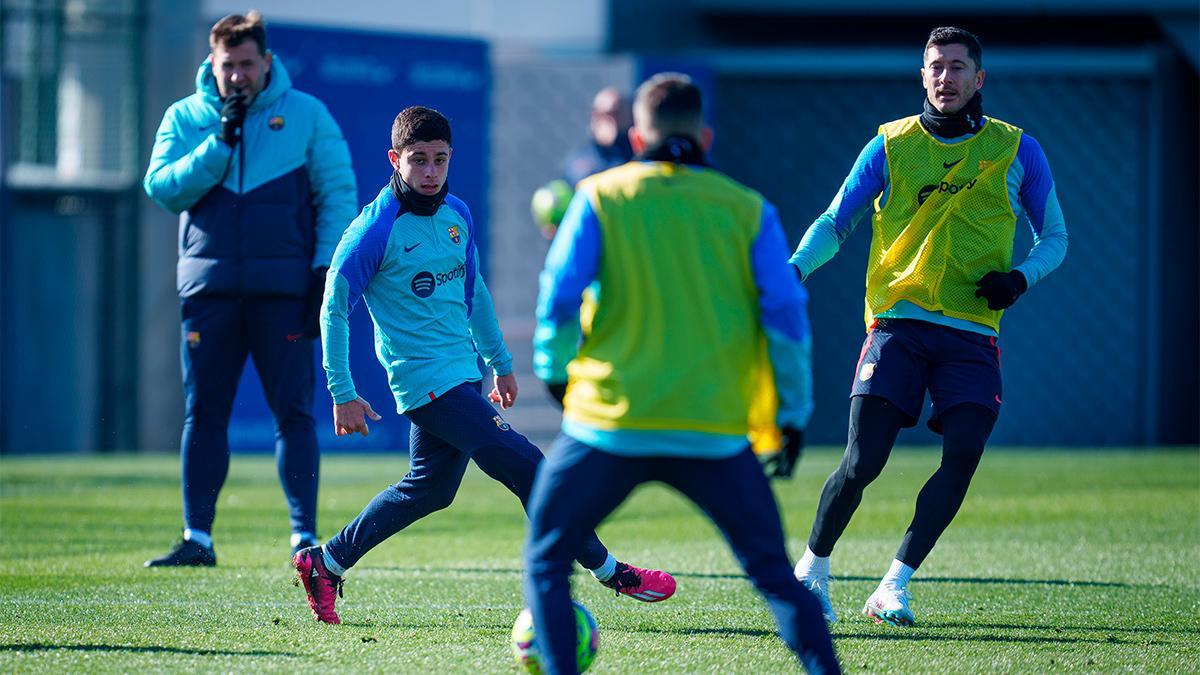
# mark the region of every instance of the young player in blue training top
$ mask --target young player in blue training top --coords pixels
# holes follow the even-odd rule
[[[526,503],[543,454],[499,415],[483,396],[476,353],[496,375],[489,399],[505,409],[517,401],[517,384],[488,291],[479,272],[473,220],[465,203],[448,193],[447,176],[452,150],[449,120],[435,110],[411,106],[394,119],[388,156],[395,171],[391,181],[349,226],[337,248],[328,275],[321,319],[325,369],[334,404],[334,422],[336,435],[368,434],[367,419],[381,419],[357,393],[348,366],[349,313],[362,298],[375,324],[376,352],[388,374],[398,411],[410,420],[410,469],[403,479],[377,495],[355,519],[324,545],[302,549],[292,559],[317,621],[339,623],[335,605],[345,571],[358,562],[369,550],[418,519],[452,504],[469,459]],[[576,558],[606,587],[646,602],[665,600],[673,594],[676,581],[666,572],[638,568],[615,560],[592,532],[576,551]]]
[[[916,424],[927,389],[934,404],[930,427],[944,436],[941,465],[917,495],[915,513],[890,568],[862,610],[877,622],[901,626],[914,624],[907,585],[961,505],[1002,405],[998,338],[1001,313],[1062,262],[1068,235],[1047,160],[1039,144],[1017,127],[983,115],[980,93],[985,77],[978,38],[961,28],[935,28],[927,41],[921,73],[926,92],[923,113],[881,125],[878,135],[867,144],[828,210],[811,225],[791,260],[804,279],[836,253],[859,219],[874,205],[872,240],[866,279],[867,333],[852,386],[848,445],[840,465],[826,481],[806,551],[794,572],[821,600],[827,621],[837,620],[828,592],[831,552],[860,502],[865,488],[880,474],[901,428]],[[1034,246],[1022,263],[1012,266],[1013,237],[1020,212],[1027,214],[1034,233]]]

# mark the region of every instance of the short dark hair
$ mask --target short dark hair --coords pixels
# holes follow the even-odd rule
[[[950,44],[963,44],[967,49],[968,55],[975,63],[977,69],[982,69],[982,47],[978,37],[966,30],[956,27],[937,27],[931,31],[925,47],[925,51],[934,46],[942,46]]]
[[[401,111],[394,120],[391,130],[391,140],[393,149],[399,151],[414,143],[444,140],[447,144],[451,144],[451,129],[449,121],[442,113],[430,108],[419,106],[412,106]]]
[[[236,47],[248,39],[254,41],[257,45],[261,56],[265,55],[267,47],[266,27],[261,13],[256,10],[250,10],[246,15],[232,14],[221,19],[211,28],[209,40],[210,48],[215,50],[218,45],[223,45],[227,47]]]
[[[684,135],[697,138],[703,127],[703,98],[700,90],[687,75],[673,72],[658,73],[638,86],[634,104],[635,122],[643,131],[652,131],[664,138],[671,135]]]

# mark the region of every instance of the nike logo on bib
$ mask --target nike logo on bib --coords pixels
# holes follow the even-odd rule
[[[411,252],[413,250],[420,245],[421,242],[419,242],[411,246],[405,245],[404,248],[405,253]]]
[[[946,163],[947,162],[943,162],[944,168],[949,169],[956,165],[957,164],[962,161],[963,158],[958,159],[960,160],[956,160],[952,162]]]

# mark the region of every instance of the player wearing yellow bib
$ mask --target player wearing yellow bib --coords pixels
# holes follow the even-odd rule
[[[1002,311],[1062,262],[1067,246],[1067,232],[1046,158],[1038,143],[1016,126],[983,115],[980,90],[985,78],[978,39],[964,29],[935,28],[926,45],[921,75],[927,96],[922,114],[884,124],[864,149],[829,209],[810,226],[791,260],[804,279],[830,258],[873,204],[872,239],[866,277],[867,335],[852,385],[849,440],[843,459],[824,486],[808,546],[794,574],[819,596],[828,622],[837,621],[828,593],[831,552],[862,498],[863,489],[880,474],[901,428],[916,424],[927,389],[934,407],[929,427],[944,435],[942,463],[918,495],[915,513],[891,566],[862,611],[879,622],[910,626],[915,618],[909,606],[908,581],[959,510],[1002,403],[998,337]],[[1022,213],[1029,218],[1035,242],[1026,259],[1014,268],[1011,257],[1016,224]]]

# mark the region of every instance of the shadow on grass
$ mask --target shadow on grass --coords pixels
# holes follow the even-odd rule
[[[1104,639],[1075,637],[1041,636],[961,635],[948,635],[920,632],[919,625],[916,629],[911,628],[889,633],[846,633],[839,631],[832,631],[834,639],[855,639],[879,641],[915,641],[981,643],[1048,644],[1107,644],[1140,645],[1144,644],[1144,640],[1131,640],[1109,637]]]
[[[1055,586],[1070,587],[1110,588],[1131,588],[1149,586],[1149,584],[1138,585],[1118,582],[1054,579],[1037,579],[982,577],[917,577],[920,584],[970,584]],[[435,573],[482,573],[522,575],[524,570],[509,568],[385,566],[370,568],[377,571],[408,573],[430,572]],[[719,580],[748,580],[745,574],[726,573],[678,572],[670,571],[675,578],[710,579]],[[857,576],[836,576],[832,577],[835,581],[864,582],[878,582],[879,577]],[[584,573],[577,569],[575,573]]]
[[[918,628],[887,633],[831,631],[834,639],[856,639],[886,641],[910,641],[1006,643],[1085,644],[1142,644],[1142,641],[1126,640],[1111,637],[1103,639],[1074,637],[1042,636],[946,635],[923,632]],[[682,628],[638,627],[625,632],[679,635],[718,635],[764,637],[777,635],[774,631],[756,629]],[[983,628],[983,626],[970,626],[974,628]]]
[[[1104,632],[1138,634],[1167,634],[1200,635],[1200,630],[1181,627],[1130,627],[1063,625],[1053,626],[1030,624],[974,623],[925,623],[924,625],[930,627],[961,629],[1018,630],[1039,630],[1055,632],[1070,632],[1074,631],[1091,632]]]
[[[1054,579],[1036,579],[977,577],[917,577],[916,580],[922,585],[929,583],[964,584],[1021,585],[1032,585],[1078,587],[1133,588],[1134,585],[1121,582],[1085,581]],[[727,573],[702,573],[672,572],[673,576],[680,578],[721,579],[746,579],[746,575]],[[878,582],[880,577],[834,575],[833,581],[849,581]]]
[[[301,655],[288,652],[264,651],[238,651],[157,646],[101,645],[77,644],[47,644],[39,643],[11,644],[0,644],[0,652],[48,651],[113,652],[140,653],[161,653],[202,656],[276,656],[297,657]]]

